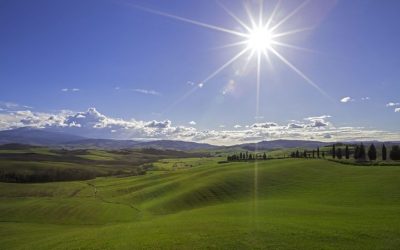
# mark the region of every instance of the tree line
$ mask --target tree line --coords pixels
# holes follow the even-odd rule
[[[344,159],[342,158],[348,159],[352,158],[358,161],[366,161],[368,160],[373,161],[377,160],[377,149],[373,143],[367,149],[362,142],[360,145],[355,145],[353,150],[348,146],[350,145],[345,145],[345,148],[339,147],[337,149],[336,144],[332,144],[332,148],[329,153],[333,159]],[[293,158],[325,158],[326,150],[321,152],[319,147],[315,150],[305,150],[302,152],[296,151],[291,153],[290,156]],[[397,145],[392,146],[388,156],[388,151],[384,143],[381,149],[381,160],[386,161],[388,158],[392,160],[400,160],[400,147]]]
[[[256,160],[267,160],[268,158],[265,152],[263,154],[259,153],[256,153],[252,154],[247,151],[245,152],[235,153],[235,154],[227,156],[227,161],[241,161]]]

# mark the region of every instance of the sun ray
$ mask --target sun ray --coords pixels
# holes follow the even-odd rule
[[[229,15],[243,27],[249,32],[251,30],[249,26],[247,25],[240,19],[231,11],[224,5],[219,1],[216,2],[223,8],[225,12]]]
[[[270,48],[271,53],[272,52],[282,61],[288,66],[296,73],[301,77],[308,83],[316,89],[322,94],[330,99],[332,98],[315,83],[301,71],[291,63],[278,52],[273,48]]]
[[[249,6],[246,4],[244,4],[244,7],[249,19],[252,28],[257,27],[257,24],[254,19]]]
[[[276,41],[272,41],[274,42],[270,42],[274,45],[276,45],[280,46],[294,49],[313,53],[317,53],[319,52],[310,49],[297,46],[289,44]]]
[[[276,30],[280,26],[288,20],[304,7],[306,5],[311,1],[309,0],[307,0],[305,1],[289,14],[275,25],[269,30],[273,31]]]
[[[232,43],[224,45],[217,47],[213,48],[216,49],[220,49],[232,47],[236,47],[242,45],[244,45],[248,42],[246,41],[240,41],[238,42]]]
[[[273,20],[280,5],[281,1],[282,0],[278,0],[278,1],[275,6],[269,18],[268,19],[267,23],[265,24],[265,28],[268,29],[269,29],[270,26]]]
[[[247,34],[217,26],[204,23],[190,19],[178,16],[163,12],[155,10],[140,6],[136,5],[133,5],[134,7],[150,13],[170,18],[189,23],[199,26],[226,33],[242,37],[247,37]]]
[[[227,62],[224,64],[219,68],[203,80],[201,83],[203,83],[203,84],[207,82],[217,75],[220,72],[235,61],[246,52],[250,49],[246,48],[237,54]]]
[[[315,27],[305,27],[307,28],[302,28],[293,30],[280,33],[275,34],[272,36],[273,38],[282,37],[298,33],[308,31],[315,29]]]
[[[170,110],[175,106],[186,99],[187,98],[199,89],[203,87],[205,83],[212,79],[214,77],[220,72],[228,66],[235,61],[246,52],[248,51],[247,47],[237,54],[227,62],[202,81],[199,83],[189,91],[184,94],[183,96],[178,99],[168,107],[167,108],[165,111],[166,112]]]
[[[256,95],[256,117],[259,117],[259,104],[260,90],[261,72],[261,55],[260,51],[257,55],[257,72]]]
[[[258,26],[261,27],[263,26],[263,17],[264,1],[262,0],[258,0],[260,1],[259,12],[259,19]]]

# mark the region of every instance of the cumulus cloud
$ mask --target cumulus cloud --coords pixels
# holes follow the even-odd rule
[[[146,123],[145,127],[154,128],[162,129],[170,127],[171,123],[172,122],[168,120],[164,121],[156,121],[154,120],[148,123]]]
[[[339,101],[343,103],[353,102],[355,100],[350,97],[348,95],[347,97],[344,97]]]
[[[394,132],[353,127],[335,127],[327,120],[331,117],[327,115],[304,118],[302,122],[291,121],[293,122],[283,125],[273,122],[256,123],[252,125],[244,126],[234,126],[234,129],[227,129],[223,126],[216,130],[199,130],[193,127],[181,126],[173,124],[170,120],[158,120],[147,121],[137,120],[133,119],[129,120],[110,117],[101,113],[94,108],[90,108],[83,112],[74,112],[65,110],[54,113],[33,112],[32,110],[23,109],[16,111],[0,111],[0,130],[22,127],[26,126],[46,129],[52,131],[57,131],[97,138],[128,139],[167,139],[204,142],[219,145],[230,145],[240,143],[264,140],[285,139],[309,139],[325,141],[329,141],[333,140],[337,141],[376,140],[400,140],[400,133]]]
[[[233,126],[235,127],[233,128],[237,129],[242,127],[243,126],[237,124]]]
[[[192,125],[196,125],[196,122],[194,121],[190,121],[189,124]]]
[[[395,108],[394,112],[400,112],[400,108]]]
[[[292,129],[303,128],[305,127],[305,125],[296,123],[289,123],[287,127],[288,129]]]
[[[140,89],[132,89],[132,91],[139,93],[145,94],[147,95],[151,95],[160,96],[161,94],[161,93],[154,90]]]
[[[386,104],[386,107],[389,107],[400,106],[400,103],[390,102]]]
[[[250,126],[253,128],[269,128],[278,126],[278,124],[273,122],[267,122],[263,123],[255,123]]]

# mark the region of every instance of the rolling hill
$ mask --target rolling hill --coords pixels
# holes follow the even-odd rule
[[[156,171],[144,176],[121,178],[102,178],[88,181],[38,184],[14,184],[0,183],[0,245],[5,249],[181,249],[385,249],[399,249],[400,243],[400,168],[396,166],[371,167],[344,165],[330,161],[293,159],[287,160],[273,160],[256,163],[236,163],[218,164],[218,159],[180,159],[159,162],[166,165],[184,163],[189,167],[167,171]]]

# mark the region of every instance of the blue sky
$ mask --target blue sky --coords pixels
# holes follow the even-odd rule
[[[236,36],[198,26],[149,12],[135,6],[140,6],[241,32],[241,26],[215,1],[194,1],[180,0],[158,1],[99,0],[93,1],[27,1],[0,1],[0,100],[3,104],[3,124],[7,123],[6,115],[16,117],[15,110],[8,110],[5,103],[12,103],[20,106],[18,111],[29,110],[33,113],[59,114],[63,110],[80,113],[93,107],[107,117],[141,121],[170,121],[177,126],[194,126],[197,131],[233,129],[236,124],[244,128],[253,124],[271,122],[287,125],[292,122],[307,123],[307,118],[324,116],[323,120],[335,128],[348,127],[392,132],[397,136],[400,113],[395,111],[400,101],[400,49],[399,14],[400,2],[396,0],[310,1],[279,28],[282,32],[299,28],[314,27],[309,30],[284,37],[283,41],[313,51],[305,51],[282,47],[276,48],[279,52],[326,92],[329,98],[323,95],[276,57],[272,56],[270,65],[263,59],[261,67],[259,116],[256,120],[256,58],[251,60],[246,70],[243,70],[246,55],[240,58],[186,98],[181,98],[192,89],[191,83],[198,84],[241,50],[244,46],[224,48],[219,47],[239,40]],[[244,7],[245,2],[256,15],[259,8],[258,1],[220,1],[247,24],[248,20]],[[304,1],[282,1],[276,16],[276,23],[286,16]],[[264,2],[264,16],[270,15],[277,1]],[[344,97],[350,97],[348,102],[340,102]],[[392,101],[394,105],[386,107]]]

